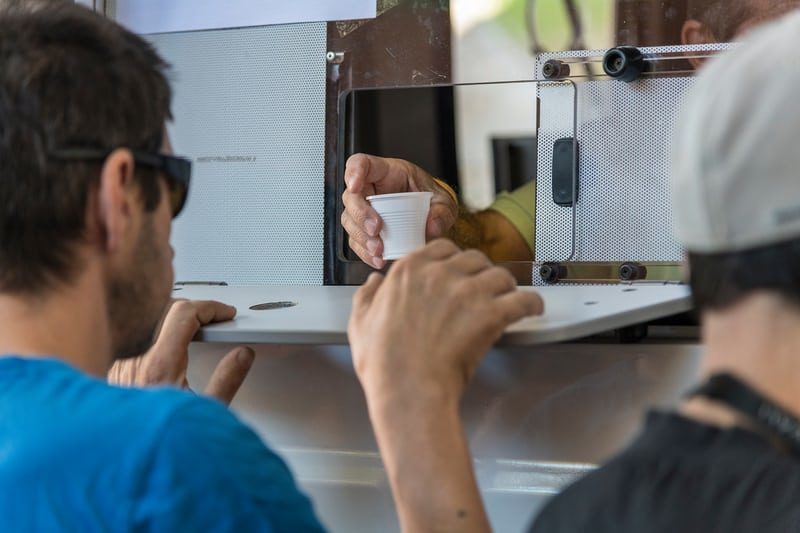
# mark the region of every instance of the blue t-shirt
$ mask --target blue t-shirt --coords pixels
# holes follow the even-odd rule
[[[59,361],[0,356],[0,531],[138,531],[169,532],[217,531],[246,532],[323,531],[307,498],[300,493],[285,463],[223,405],[215,401],[175,389],[136,390],[116,387],[88,376]]]

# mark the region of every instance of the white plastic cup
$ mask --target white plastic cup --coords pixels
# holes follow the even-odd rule
[[[410,192],[368,196],[367,199],[383,221],[382,229],[380,233],[384,245],[383,260],[394,260],[399,259],[419,248],[424,246],[426,242],[426,228],[431,200],[433,196],[433,192]]]

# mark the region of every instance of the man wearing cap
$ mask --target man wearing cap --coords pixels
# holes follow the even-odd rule
[[[796,91],[800,83],[800,65],[796,51],[800,22],[799,13],[758,31],[742,47],[713,61],[701,74],[677,126],[673,168],[675,230],[678,238],[688,250],[692,292],[697,310],[702,316],[705,354],[700,385],[676,412],[651,411],[641,433],[624,452],[559,495],[541,513],[532,531],[550,533],[584,531],[600,532],[750,531],[762,533],[800,530],[800,291],[800,151],[796,150],[800,127],[800,107],[796,103]]]
[[[536,533],[615,533],[734,532],[781,533],[800,530],[800,283],[800,152],[797,148],[800,124],[796,93],[800,83],[800,63],[796,51],[800,22],[800,12],[754,33],[744,45],[713,60],[700,76],[677,127],[674,157],[674,213],[677,236],[688,250],[692,292],[703,323],[704,360],[696,391],[674,412],[652,411],[640,435],[618,457],[557,495],[542,511],[531,529]],[[370,412],[405,531],[444,530],[486,532],[489,527],[470,465],[461,452],[467,447],[458,418],[458,400],[480,356],[466,346],[446,359],[413,356],[414,338],[403,339],[390,306],[399,278],[391,279],[387,289],[373,277],[357,295],[350,329],[354,360],[368,393]],[[417,375],[423,385],[417,398],[402,395],[403,384]],[[417,431],[397,431],[402,427],[417,427]],[[394,384],[375,390],[377,383]]]

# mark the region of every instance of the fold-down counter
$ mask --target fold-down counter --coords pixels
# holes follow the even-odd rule
[[[213,286],[181,286],[173,293],[176,298],[220,300],[238,308],[238,315],[234,321],[206,326],[195,340],[212,342],[283,344],[345,344],[352,297],[358,287],[340,286],[270,286],[248,287]],[[520,289],[539,291],[545,302],[545,314],[541,317],[526,319],[511,326],[499,341],[500,345],[529,345],[554,343],[572,340],[684,312],[691,307],[688,287],[681,285],[610,285],[606,286],[564,286]]]

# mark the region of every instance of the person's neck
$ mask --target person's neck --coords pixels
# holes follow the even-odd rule
[[[102,287],[102,273],[98,265],[88,262],[78,279],[69,285],[61,285],[43,295],[32,296],[0,293],[0,354],[34,358],[57,358],[85,372],[99,377],[105,375],[112,361],[111,335],[106,300]]]
[[[775,403],[800,417],[800,320],[800,311],[776,295],[760,291],[722,312],[707,312],[703,318],[703,337],[705,348],[701,380],[718,373],[732,373]],[[691,417],[718,426],[748,425],[740,414],[724,405],[701,398],[694,398],[684,404],[682,411]]]

